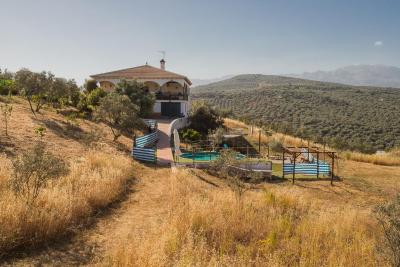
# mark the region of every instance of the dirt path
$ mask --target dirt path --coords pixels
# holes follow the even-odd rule
[[[170,124],[173,120],[158,120],[159,139],[157,145],[157,160],[159,165],[167,166],[173,162],[173,158],[171,149],[170,144],[169,132],[170,130]]]
[[[66,266],[91,265],[100,262],[108,248],[112,247],[126,232],[134,233],[134,236],[139,238],[161,224],[167,209],[166,203],[163,200],[163,191],[169,185],[171,169],[165,168],[156,168],[141,167],[137,171],[138,175],[137,180],[126,200],[103,216],[99,218],[97,222],[88,229],[84,229],[77,233],[73,238],[58,244],[50,246],[44,250],[35,253],[34,255],[8,262],[9,265],[30,266]]]

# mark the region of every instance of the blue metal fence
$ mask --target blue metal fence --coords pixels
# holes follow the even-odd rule
[[[142,148],[147,146],[152,145],[158,140],[158,132],[156,131],[154,132],[144,136],[138,137],[135,140],[136,147],[142,147]]]
[[[295,174],[312,175],[328,175],[331,173],[330,166],[328,163],[324,162],[320,162],[319,165],[316,163],[295,163],[297,164],[289,163],[285,163],[283,166],[283,173],[284,175],[289,174],[293,174],[293,170]]]
[[[157,149],[155,148],[148,148],[134,147],[132,151],[132,156],[137,160],[147,162],[151,162],[156,163],[157,161]]]
[[[157,149],[155,145],[158,139],[157,121],[154,121],[155,123],[151,124],[149,124],[150,127],[154,127],[155,131],[147,135],[135,138],[134,143],[134,145],[132,149],[132,156],[137,160],[147,162],[151,162],[156,163],[157,161]],[[153,122],[153,120],[149,120],[147,121],[152,121],[151,123]]]

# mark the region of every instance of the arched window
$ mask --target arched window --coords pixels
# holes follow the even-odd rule
[[[144,82],[144,84],[147,88],[148,86],[149,92],[154,93],[156,93],[160,91],[160,87],[158,83],[151,81],[148,81]]]
[[[100,83],[100,87],[106,91],[110,91],[114,90],[115,86],[112,82],[108,81],[101,81]]]
[[[175,94],[179,94],[179,93],[183,94],[184,93],[184,89],[183,87],[180,83],[173,81],[169,81],[165,83],[161,86],[161,91],[164,93]]]

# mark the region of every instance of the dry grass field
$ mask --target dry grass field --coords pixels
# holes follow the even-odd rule
[[[376,205],[392,198],[400,191],[400,166],[385,166],[349,160],[343,157],[339,162],[338,173],[341,179],[332,186],[326,180],[297,180],[293,186],[288,180],[276,180],[270,183],[246,184],[246,191],[242,194],[225,179],[213,176],[202,170],[167,168],[157,168],[133,162],[127,153],[132,141],[127,137],[122,137],[119,144],[114,144],[110,133],[104,125],[78,119],[73,125],[63,116],[49,109],[34,117],[23,100],[16,98],[8,137],[4,137],[1,125],[0,190],[0,254],[4,255],[18,248],[18,252],[3,259],[2,264],[20,266],[34,265],[67,266],[86,265],[107,266],[390,266],[389,261],[382,252],[383,242],[383,233],[373,210]],[[8,181],[11,174],[11,160],[32,145],[37,138],[33,129],[39,126],[46,127],[45,141],[52,152],[64,158],[70,165],[70,173],[48,184],[33,208],[29,208],[12,194],[8,186]],[[262,141],[267,142],[272,138],[283,140],[285,144],[298,145],[302,140],[288,136],[275,134],[271,137],[262,136]],[[246,125],[227,120],[226,125],[231,128],[248,129]],[[279,175],[279,162],[273,170]],[[255,143],[257,136],[248,136]]]
[[[1,157],[0,162],[2,166],[0,180],[1,186],[0,211],[0,250],[3,255],[15,248],[30,247],[69,233],[76,226],[85,222],[87,218],[119,198],[125,189],[128,180],[132,178],[132,170],[130,166],[130,160],[122,156],[113,156],[93,151],[89,151],[81,157],[79,161],[71,162],[71,171],[68,175],[50,183],[39,196],[36,202],[32,205],[28,205],[10,191],[6,185],[12,171],[6,166],[10,166],[9,160]]]
[[[45,242],[72,232],[74,228],[86,222],[88,218],[120,198],[133,178],[132,160],[125,154],[128,146],[123,143],[115,144],[111,142],[112,138],[104,125],[98,124],[83,120],[76,121],[73,125],[64,117],[51,110],[44,110],[35,117],[30,111],[25,101],[19,98],[13,98],[13,109],[9,126],[8,137],[3,134],[3,120],[0,126],[0,193],[0,258],[12,250],[36,246]],[[68,175],[49,182],[33,205],[28,205],[11,191],[9,184],[12,173],[12,160],[24,151],[28,150],[36,143],[38,138],[34,131],[38,127],[45,127],[45,134],[42,139],[52,153],[64,159],[68,163],[70,171]],[[125,142],[130,143],[129,139],[121,138]]]
[[[314,198],[314,189],[287,185],[267,185],[248,191],[240,197],[222,181],[201,171],[191,172],[184,169],[163,178],[169,181],[167,186],[163,190],[163,204],[166,208],[165,218],[149,231],[140,234],[134,229],[124,229],[125,234],[109,250],[102,264],[106,266],[262,266],[383,266],[388,264],[376,251],[381,233],[374,219],[366,209],[357,207],[350,202],[332,200],[329,185],[326,191],[319,191],[320,198]]]

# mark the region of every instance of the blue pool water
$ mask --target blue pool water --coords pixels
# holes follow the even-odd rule
[[[220,154],[219,152],[198,152],[194,153],[184,153],[179,156],[182,158],[198,161],[212,161],[218,158]],[[241,159],[245,157],[244,155],[240,154],[238,154],[237,159]]]

